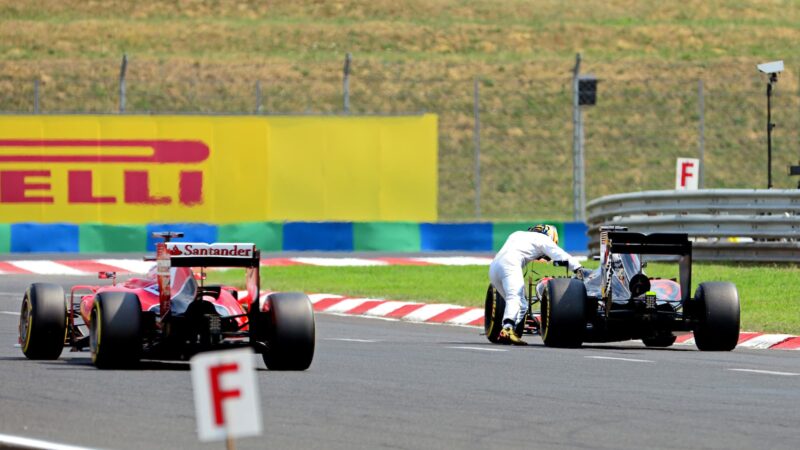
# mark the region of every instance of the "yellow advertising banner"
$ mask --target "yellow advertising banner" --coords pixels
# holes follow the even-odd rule
[[[48,116],[0,116],[0,223],[43,222],[130,224],[188,222],[219,224],[254,221],[435,221],[437,217],[437,116],[429,115],[381,117],[279,116],[118,116],[104,115]]]

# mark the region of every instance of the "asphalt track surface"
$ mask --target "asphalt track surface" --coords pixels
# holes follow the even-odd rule
[[[577,448],[640,449],[645,448],[796,449],[800,440],[800,352],[739,349],[730,353],[702,353],[689,346],[663,350],[646,349],[637,343],[583,347],[575,350],[546,348],[534,337],[528,347],[491,346],[477,329],[407,323],[317,314],[317,356],[307,372],[269,372],[260,360],[257,366],[265,435],[237,440],[237,448],[298,448],[321,449],[383,448]],[[59,361],[27,361],[16,344],[20,295],[33,278],[24,276],[0,277],[0,433],[94,448],[224,448],[224,443],[201,444],[197,441],[189,367],[185,362],[145,362],[139,370],[101,371],[91,366],[88,353],[64,353]],[[51,277],[47,280],[65,285],[94,282],[86,277]]]

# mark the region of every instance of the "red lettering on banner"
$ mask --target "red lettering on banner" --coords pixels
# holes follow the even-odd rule
[[[170,196],[151,196],[149,188],[149,174],[145,171],[125,171],[124,178],[125,191],[124,193],[125,203],[144,204],[170,204],[172,200]]]
[[[94,197],[92,190],[93,186],[92,177],[92,171],[87,170],[85,171],[68,171],[68,203],[116,203],[116,198],[112,196],[108,196]]]
[[[26,178],[31,177],[45,177],[49,179],[51,175],[51,171],[8,171],[0,171],[0,203],[53,203],[55,199],[51,196],[29,196],[27,191],[51,191],[51,185],[49,182],[43,183],[32,183],[27,181]]]
[[[181,204],[188,205],[193,205],[202,203],[202,197],[203,175],[201,171],[182,171],[180,174],[179,189],[179,200]]]
[[[686,179],[695,175],[692,173],[688,171],[689,168],[694,167],[694,164],[690,162],[685,162],[681,163],[681,181],[680,185],[684,187],[686,186]]]
[[[235,372],[239,370],[238,364],[234,363],[228,363],[209,367],[215,424],[219,427],[225,423],[223,412],[222,403],[226,398],[237,398],[241,397],[241,391],[238,389],[222,390],[220,386],[220,379],[223,373],[228,372]]]
[[[109,163],[147,163],[160,166],[167,164],[197,164],[208,160],[210,148],[201,141],[182,140],[66,139],[0,139],[0,165],[7,163],[33,163],[48,164],[48,170],[0,170],[0,203],[53,204],[54,200],[53,192],[66,192],[66,204],[103,204],[168,205],[178,202],[183,205],[192,206],[203,204],[203,170],[181,170],[169,176],[168,181],[160,185],[162,193],[165,185],[169,186],[168,195],[155,195],[150,191],[149,178],[152,172],[148,170],[123,170],[124,186],[123,192],[108,192],[108,186],[104,186],[102,195],[93,191],[93,178],[106,170],[103,166]],[[61,172],[53,173],[60,163],[83,163],[84,167],[73,169],[66,168],[66,185],[53,185],[53,180],[60,182],[64,179]],[[96,154],[84,154],[70,149],[97,147],[100,151]],[[149,148],[152,152],[124,154],[126,149],[139,149],[143,147]],[[40,150],[56,147],[67,151],[63,154],[50,154]],[[112,148],[118,151],[106,153],[104,148]],[[47,178],[43,181],[29,179],[33,177]]]

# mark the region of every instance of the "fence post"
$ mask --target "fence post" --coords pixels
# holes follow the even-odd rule
[[[702,79],[698,79],[698,109],[699,119],[698,128],[699,126],[698,135],[698,145],[700,165],[699,176],[698,183],[699,181],[699,189],[704,189],[704,175],[705,169],[704,165],[705,139],[704,97],[704,83]]]
[[[577,52],[575,65],[573,71],[573,78],[572,82],[573,88],[573,175],[573,219],[576,221],[585,221],[584,160],[584,140],[582,114],[579,99],[579,79],[581,59],[581,54]]]
[[[40,85],[40,81],[37,77],[34,81],[34,113],[37,114],[40,112],[40,91],[39,93]]]
[[[261,85],[260,80],[257,80],[255,87],[256,106],[255,111],[256,114],[260,114],[263,112],[262,97]]]
[[[352,59],[352,55],[348,52],[346,54],[343,71],[343,107],[345,115],[350,113],[350,94],[349,83],[350,67]]]
[[[475,200],[475,215],[478,220],[481,216],[481,188],[480,165],[480,127],[479,82],[478,77],[474,77],[474,145],[475,149],[474,164],[474,178]]]
[[[127,55],[123,54],[120,70],[119,81],[119,112],[124,114],[126,106],[126,82],[125,75],[126,77],[127,59]]]

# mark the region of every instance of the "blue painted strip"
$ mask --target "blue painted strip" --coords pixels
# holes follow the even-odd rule
[[[588,251],[589,239],[587,234],[588,232],[588,226],[582,222],[564,222],[564,249],[570,253],[587,253]]]
[[[493,237],[493,225],[489,223],[470,223],[448,224],[420,223],[421,251],[492,251]]]
[[[353,224],[349,222],[289,222],[284,224],[283,231],[283,251],[303,251],[310,250],[333,251],[353,251]]]
[[[516,224],[498,223],[404,223],[408,226],[418,227],[419,239],[417,250],[409,247],[403,251],[493,251],[493,241],[498,237],[493,235],[494,228]],[[276,226],[282,228],[283,237],[273,250],[300,251],[312,250],[331,251],[353,251],[355,243],[354,234],[357,226],[350,222],[287,222]],[[7,252],[79,252],[81,248],[80,241],[80,226],[73,224],[54,224],[19,223],[6,225]],[[150,236],[153,231],[180,231],[186,234],[180,241],[215,242],[219,239],[219,226],[200,223],[142,224],[147,236],[146,250],[153,251],[157,240]],[[566,251],[576,254],[586,254],[588,247],[587,225],[581,222],[565,222],[563,226],[561,240],[562,245]],[[370,250],[396,250],[390,241],[379,240],[370,243]],[[83,248],[96,248],[91,245],[84,245]]]
[[[79,252],[79,226],[72,224],[48,224],[26,223],[17,223],[10,226],[10,252],[68,252],[75,253]]]
[[[152,238],[152,233],[158,231],[168,231],[183,232],[185,237],[176,239],[175,241],[212,243],[217,241],[218,229],[216,225],[212,225],[196,223],[173,223],[169,224],[148,224],[146,228],[147,232],[147,251],[154,251],[156,242],[161,242],[161,239]]]

